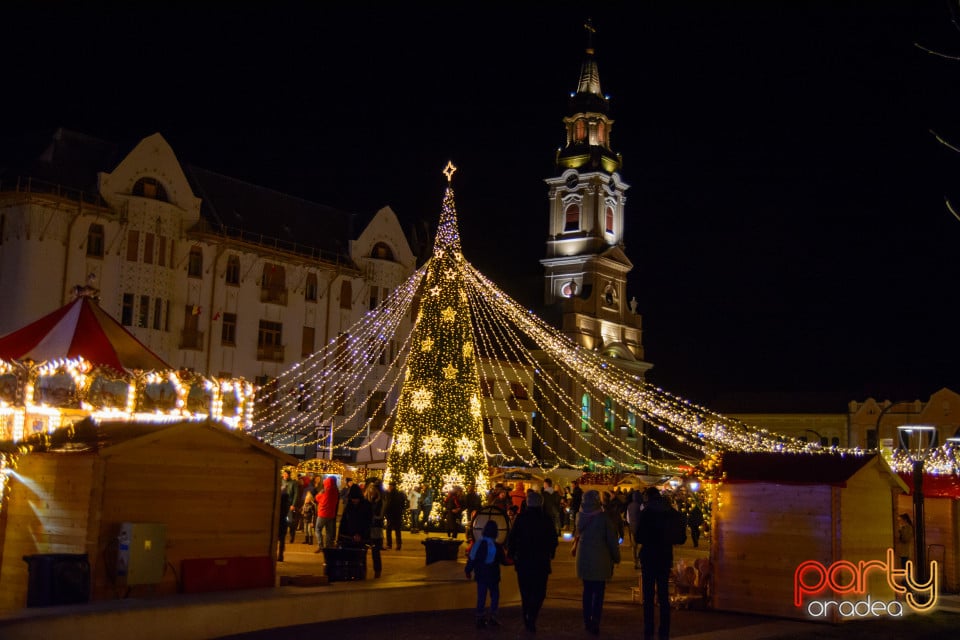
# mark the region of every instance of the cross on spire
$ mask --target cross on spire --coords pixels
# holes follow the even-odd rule
[[[587,19],[583,26],[587,34],[587,47],[586,52],[592,54],[593,52],[593,46],[592,44],[593,36],[596,32],[596,29],[593,25],[591,17]]]

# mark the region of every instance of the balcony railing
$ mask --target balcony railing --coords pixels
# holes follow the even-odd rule
[[[268,289],[262,288],[260,294],[260,301],[264,303],[271,303],[286,306],[287,304],[287,289]]]
[[[257,350],[257,361],[283,362],[284,360],[285,345],[258,345]]]
[[[198,350],[202,350],[204,345],[204,332],[192,330],[182,330],[181,333],[179,347],[181,349]]]

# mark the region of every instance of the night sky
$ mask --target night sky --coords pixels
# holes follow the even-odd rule
[[[552,175],[569,92],[575,88],[585,43],[583,19],[592,16],[602,89],[611,97],[614,149],[624,156],[622,175],[628,184],[626,250],[634,264],[627,296],[639,300],[651,382],[694,401],[730,411],[738,394],[792,394],[780,407],[844,411],[848,400],[926,398],[944,385],[960,392],[960,325],[957,321],[960,223],[944,206],[945,195],[960,205],[960,155],[935,141],[931,129],[960,146],[960,62],[925,53],[914,44],[960,56],[960,38],[947,1],[860,2],[692,2],[676,0],[597,3],[263,3],[263,9],[204,3],[92,9],[57,3],[5,6],[0,44],[5,87],[0,105],[0,165],[61,126],[119,143],[123,149],[159,130],[182,161],[364,215],[390,204],[406,226],[438,219],[447,159],[460,166],[455,183],[465,256],[527,306],[540,303],[548,209],[544,179]]]

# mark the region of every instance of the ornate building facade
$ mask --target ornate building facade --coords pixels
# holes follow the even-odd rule
[[[99,289],[99,304],[170,365],[212,376],[242,377],[262,385],[342,334],[414,272],[417,262],[393,210],[386,208],[364,218],[182,163],[160,133],[151,135],[124,153],[111,144],[70,131],[58,130],[42,155],[0,175],[0,290],[6,303],[0,318],[0,334],[9,333],[68,302],[77,286]],[[371,388],[350,389],[353,405],[381,391]],[[388,344],[381,367],[394,366],[397,344]]]

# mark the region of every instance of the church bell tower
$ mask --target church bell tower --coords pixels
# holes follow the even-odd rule
[[[621,155],[613,151],[611,143],[614,120],[609,117],[609,98],[602,93],[593,44],[594,26],[588,21],[585,26],[588,41],[576,89],[570,96],[567,113],[564,118],[565,142],[556,152],[556,176],[547,179],[550,215],[545,258],[541,260],[545,270],[545,301],[547,305],[559,305],[562,313],[562,329],[579,344],[617,359],[624,367],[642,375],[653,365],[643,362],[641,322],[635,299],[626,300],[627,274],[633,267],[624,250],[623,238],[627,184],[620,177]]]

